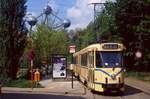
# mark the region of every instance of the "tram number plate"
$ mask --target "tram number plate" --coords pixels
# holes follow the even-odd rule
[[[113,78],[109,78],[109,81],[115,81],[116,79],[117,78],[111,79]]]

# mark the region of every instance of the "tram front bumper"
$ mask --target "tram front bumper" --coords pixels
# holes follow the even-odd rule
[[[121,84],[102,84],[102,88],[107,89],[112,89],[110,90],[115,89],[119,89],[124,87],[124,83],[119,83]]]

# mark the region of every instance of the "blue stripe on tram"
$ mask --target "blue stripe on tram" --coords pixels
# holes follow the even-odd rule
[[[100,69],[95,69],[96,71],[100,71],[112,78],[114,77],[105,71],[99,68]],[[115,77],[119,75],[120,73],[124,71],[124,68],[121,68],[121,69],[118,73],[114,75]]]

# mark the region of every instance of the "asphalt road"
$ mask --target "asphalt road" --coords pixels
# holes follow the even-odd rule
[[[56,92],[57,93],[46,93],[46,94],[44,93],[40,94],[36,93],[32,94],[33,93],[6,93],[0,96],[0,99],[150,99],[150,94],[144,92],[138,89],[126,85],[125,88],[126,89],[124,94],[116,93],[102,93],[92,92],[88,90],[87,91],[87,92],[84,96],[81,92],[81,94],[70,94],[68,93],[60,94]]]
[[[144,92],[140,90],[127,85],[126,84],[125,89],[126,89],[124,93],[125,94],[115,93],[111,93],[101,94],[93,93],[93,98],[91,99],[150,99],[150,94]]]
[[[86,99],[80,96],[71,96],[59,95],[45,94],[21,94],[10,93],[6,94],[3,94],[0,98],[1,99]]]

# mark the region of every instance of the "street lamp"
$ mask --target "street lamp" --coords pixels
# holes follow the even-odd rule
[[[107,4],[104,2],[99,2],[96,0],[91,0],[89,3],[89,5],[93,5],[94,9],[93,8],[94,12],[94,30],[96,35],[96,39],[98,43],[100,39],[100,36],[98,32],[97,31],[97,22],[96,24],[97,15],[100,11],[97,10],[97,7],[101,7],[102,8],[104,4]]]

